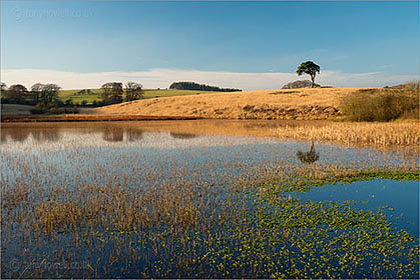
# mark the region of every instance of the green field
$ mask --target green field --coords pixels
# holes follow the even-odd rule
[[[91,89],[92,94],[75,94],[81,90],[76,89],[74,90],[62,90],[59,94],[60,100],[65,101],[71,99],[73,103],[80,103],[85,99],[89,105],[94,101],[102,101],[102,95],[101,97],[102,89]],[[156,89],[144,89],[144,99],[167,97],[176,96],[191,95],[195,95],[211,93],[216,93],[209,91],[185,90],[178,90]]]

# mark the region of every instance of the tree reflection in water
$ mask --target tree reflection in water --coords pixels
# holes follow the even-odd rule
[[[313,140],[312,141],[310,151],[306,152],[303,152],[299,150],[296,154],[299,160],[303,163],[310,164],[315,162],[319,160],[320,156],[319,157],[319,152],[316,152]]]
[[[198,135],[185,133],[178,133],[170,132],[170,136],[174,138],[181,139],[190,139],[198,137]]]
[[[39,142],[52,141],[58,141],[61,137],[57,128],[36,128],[38,129],[33,129],[31,132],[32,136],[35,140]]]
[[[131,142],[141,140],[143,137],[143,131],[139,129],[131,128],[112,127],[108,127],[103,130],[103,138],[105,141],[112,142],[121,142],[125,140]]]
[[[10,139],[15,142],[22,142],[26,140],[32,134],[33,139],[39,142],[52,141],[56,141],[60,140],[61,136],[57,128],[23,128],[25,129],[19,128],[8,128],[6,129],[2,129],[1,134],[1,143],[6,142]]]

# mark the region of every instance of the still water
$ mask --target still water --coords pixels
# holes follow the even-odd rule
[[[310,141],[298,141],[256,136],[281,124],[272,122],[262,123],[249,122],[237,123],[218,121],[212,124],[211,130],[196,128],[202,123],[191,121],[175,122],[148,122],[25,124],[3,126],[1,132],[1,180],[3,193],[21,186],[38,190],[31,198],[33,203],[46,197],[52,193],[64,192],[61,202],[80,195],[71,191],[92,186],[117,186],[124,190],[145,194],[162,186],[178,186],[191,185],[190,191],[196,191],[201,199],[209,186],[214,194],[207,202],[222,205],[230,198],[225,194],[226,187],[241,182],[258,182],[269,177],[288,176],[294,168],[323,171],[333,168],[350,169],[392,168],[397,170],[401,167],[416,168],[419,164],[417,154],[406,150],[382,150],[365,147],[354,147],[314,142],[319,158],[312,164],[302,163],[296,155],[298,151],[308,152],[311,146]],[[393,209],[386,212],[386,216],[396,230],[403,229],[415,236],[419,237],[419,186],[417,181],[398,181],[375,179],[344,185],[329,185],[312,188],[308,192],[291,194],[294,199],[300,199],[303,203],[309,201],[339,201],[354,200],[356,208],[375,211],[385,205]],[[34,247],[26,247],[25,252],[19,249],[19,242],[27,246],[22,228],[17,224],[3,231],[3,269],[15,260],[14,256],[24,255],[32,250],[42,255],[53,249],[57,250],[61,245],[49,245],[46,239]],[[139,277],[143,275],[126,273],[118,274],[118,269],[106,274],[93,274],[98,277]],[[59,244],[69,242],[65,231],[59,232],[55,240]],[[102,254],[94,251],[81,254],[89,260],[98,258]],[[92,274],[63,273],[68,277],[84,277]],[[41,276],[34,268],[34,274],[22,274],[22,277]],[[251,277],[255,275],[267,278],[269,274],[238,274]],[[217,207],[210,207],[212,216],[219,215]],[[115,247],[102,249],[112,256]],[[17,270],[7,275],[20,276],[22,271]],[[98,264],[108,265],[102,259]],[[139,241],[129,239],[129,244]],[[51,272],[50,277],[60,276]],[[177,278],[179,274],[167,274]],[[148,273],[156,277],[161,275]],[[207,277],[215,274],[203,274]],[[355,275],[363,277],[364,273]],[[185,274],[192,277],[196,274]],[[121,267],[128,264],[122,262]]]
[[[189,180],[212,180],[215,185],[226,183],[230,177],[252,173],[253,167],[270,169],[281,168],[281,164],[303,165],[296,156],[296,152],[309,150],[310,141],[297,141],[263,137],[211,135],[173,132],[167,125],[163,128],[156,121],[152,127],[148,122],[129,123],[93,123],[79,124],[63,123],[42,125],[38,124],[3,127],[1,137],[2,143],[1,147],[2,157],[1,166],[3,182],[8,185],[36,182],[48,185],[107,184],[111,180],[119,180],[123,177],[125,186],[135,188],[147,188],[154,184],[171,182],[174,172],[184,168]],[[297,195],[304,200],[343,200],[370,201],[362,207],[375,208],[385,204],[395,209],[395,215],[401,218],[400,226],[406,224],[411,233],[418,235],[419,186],[417,181],[401,182],[375,179],[369,182],[356,182],[350,185],[328,186],[313,189],[306,193]],[[363,147],[359,148],[328,144],[317,143],[316,148],[320,155],[319,165],[338,165],[353,168],[367,168],[417,164],[416,155],[406,151],[390,150],[386,151]],[[176,131],[184,124],[179,122],[171,128]],[[192,122],[184,122],[186,127],[183,131],[187,131]],[[154,177],[146,183],[143,177]],[[247,128],[255,130],[249,123]]]

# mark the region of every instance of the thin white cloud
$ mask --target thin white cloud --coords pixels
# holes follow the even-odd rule
[[[1,69],[1,81],[9,85],[19,83],[24,85],[29,88],[33,84],[38,82],[45,83],[55,83],[59,85],[64,89],[98,88],[103,84],[107,82],[114,81],[124,82],[131,81],[135,81],[143,84],[145,88],[167,88],[173,81],[190,81],[223,87],[238,88],[245,90],[270,89],[276,89],[280,88],[285,84],[292,81],[299,80],[308,79],[308,76],[298,76],[294,73],[244,73],[188,70],[160,69],[153,69],[141,72],[111,72],[83,73],[36,69]],[[316,82],[322,85],[328,85],[336,87],[382,87],[386,85],[393,85],[419,79],[419,75],[391,75],[380,72],[364,73],[345,73],[338,71],[323,71],[318,76]]]

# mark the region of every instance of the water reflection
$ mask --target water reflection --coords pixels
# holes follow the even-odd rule
[[[103,130],[103,138],[105,141],[112,142],[119,142],[123,141],[124,137],[124,130],[121,128],[112,127],[108,127]]]
[[[23,130],[14,129],[10,130],[3,130],[2,133],[2,141],[3,139],[3,135],[5,139],[9,138],[13,141],[21,142],[25,140],[29,137],[30,133],[30,131],[28,130]]]
[[[6,129],[2,129],[1,134],[1,142],[6,143],[9,139],[13,142],[22,142],[28,139],[31,134],[32,138],[38,142],[53,141],[55,142],[61,139],[61,136],[56,128],[37,128],[33,129],[21,128],[8,128]]]
[[[378,209],[382,206],[386,205],[394,209],[393,211],[387,211],[388,219],[398,227],[402,228],[417,236],[419,235],[419,191],[418,182],[414,181],[405,181],[405,182],[380,179],[374,179],[370,181],[359,181],[344,185],[327,185],[311,189],[307,192],[299,192],[293,193],[293,197],[302,199],[303,202],[312,201],[340,201],[353,200],[360,203],[356,207],[368,210],[373,209]]]
[[[309,151],[307,152],[303,152],[299,150],[297,151],[296,155],[297,157],[302,163],[309,164],[313,163],[319,160],[320,159],[319,152],[316,152],[313,140]]]
[[[31,131],[31,134],[34,139],[39,142],[52,141],[56,141],[60,140],[61,136],[58,130],[53,128],[49,128],[45,129],[36,129]]]
[[[124,141],[124,139],[129,142],[137,141],[142,139],[144,131],[143,131],[139,129],[132,128],[110,127],[106,127],[103,131],[103,139],[108,142],[120,142]]]
[[[198,135],[192,134],[182,133],[178,133],[170,132],[170,136],[174,138],[181,139],[190,139],[198,137]]]
[[[131,128],[127,128],[126,131],[127,139],[129,142],[133,141],[137,141],[143,139],[143,137],[144,131],[137,129]]]

